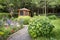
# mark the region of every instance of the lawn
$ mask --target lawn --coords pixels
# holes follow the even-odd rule
[[[52,20],[52,24],[55,26],[54,30],[56,39],[60,40],[60,19],[55,19],[57,20]]]
[[[59,19],[53,20],[51,20],[51,22],[55,27],[52,33],[52,36],[50,38],[42,37],[40,37],[32,40],[60,40],[60,17]]]

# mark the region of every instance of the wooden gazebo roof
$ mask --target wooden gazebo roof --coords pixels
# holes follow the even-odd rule
[[[23,8],[18,10],[22,11],[30,11],[30,10],[26,8]]]

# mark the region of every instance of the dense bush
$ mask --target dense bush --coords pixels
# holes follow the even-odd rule
[[[43,18],[35,17],[37,18],[33,18],[29,24],[28,31],[32,38],[33,36],[33,38],[36,37],[42,36],[46,36],[50,34],[51,34],[52,31],[54,27],[50,22],[51,21],[47,18]]]
[[[29,24],[30,16],[20,16],[16,19],[20,22],[23,22],[23,24]]]
[[[0,19],[2,19],[4,17],[10,17],[10,14],[8,13],[0,13]]]
[[[55,15],[51,15],[47,17],[50,19],[54,19],[53,20],[57,18]]]
[[[3,27],[1,28],[0,29],[0,36],[4,39],[6,39],[9,35],[10,34],[12,29],[9,27]]]

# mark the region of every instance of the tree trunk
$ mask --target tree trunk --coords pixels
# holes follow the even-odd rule
[[[11,9],[10,15],[12,18],[12,13],[13,13]]]
[[[38,16],[39,14],[39,7],[38,9]]]
[[[48,13],[48,8],[47,6],[46,13],[47,15]]]
[[[45,17],[46,15],[46,0],[45,1]]]
[[[53,9],[53,15],[54,13],[54,7]]]
[[[13,17],[13,13],[14,9],[12,8],[11,7],[10,13],[11,17]]]
[[[44,8],[42,9],[43,11],[43,15],[44,13]]]

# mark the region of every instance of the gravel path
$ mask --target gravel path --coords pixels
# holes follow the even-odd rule
[[[28,27],[26,25],[24,28],[11,35],[7,40],[31,40],[31,38],[28,33]]]

